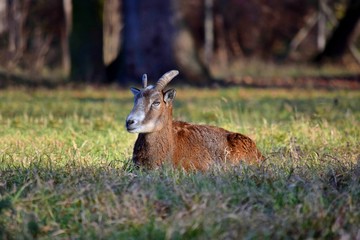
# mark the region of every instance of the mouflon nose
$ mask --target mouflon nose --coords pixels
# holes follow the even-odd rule
[[[136,123],[135,120],[131,119],[127,119],[126,122],[126,127],[129,128],[130,127]]]

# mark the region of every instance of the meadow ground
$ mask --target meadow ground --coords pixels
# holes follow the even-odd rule
[[[230,168],[216,167],[205,173],[197,172],[187,173],[165,167],[161,170],[144,172],[132,169],[129,163],[136,135],[125,132],[124,120],[132,106],[131,92],[111,89],[89,90],[32,90],[10,89],[0,91],[0,239],[217,239],[304,239],[308,238],[329,239],[360,239],[360,91],[264,90],[235,88],[215,90],[179,89],[175,105],[175,118],[182,120],[219,126],[246,134],[253,138],[267,159],[261,166],[242,165]]]

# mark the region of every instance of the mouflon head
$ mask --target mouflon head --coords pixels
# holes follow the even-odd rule
[[[131,92],[133,93],[134,97],[134,106],[132,110],[128,116],[126,120],[126,127],[128,132],[133,133],[148,133],[158,131],[162,129],[166,124],[169,119],[169,114],[172,110],[172,103],[175,97],[176,93],[175,89],[164,90],[167,85],[179,72],[175,69],[164,74],[157,82],[155,86],[151,85],[147,86],[147,76],[145,73],[142,78],[143,85],[143,89],[131,88]],[[171,119],[171,113],[170,116]]]

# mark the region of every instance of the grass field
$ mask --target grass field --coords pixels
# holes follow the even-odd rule
[[[130,162],[135,136],[125,131],[124,120],[133,105],[130,91],[89,89],[80,90],[28,90],[14,89],[0,91],[0,239],[241,239],[360,239],[360,91],[278,90],[234,89],[216,90],[178,89],[174,115],[176,119],[220,126],[233,131],[241,132],[253,138],[268,160],[260,166],[241,165],[235,168],[215,168],[208,172],[187,173],[167,168],[156,171],[144,172],[132,169]]]

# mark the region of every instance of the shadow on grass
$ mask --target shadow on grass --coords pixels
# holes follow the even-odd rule
[[[67,80],[63,79],[54,79],[46,78],[39,76],[22,75],[6,72],[0,72],[0,89],[2,88],[15,87],[38,88],[55,89],[62,86],[66,86],[70,84],[71,83]]]
[[[287,89],[298,88],[307,88],[326,89],[330,90],[335,89],[360,89],[360,75],[352,75],[317,76],[313,77],[309,76],[303,77],[285,77],[253,78],[248,76],[242,77],[237,77],[230,79],[222,79],[214,81],[210,81],[206,84],[202,86],[194,85],[191,87],[199,87],[226,88],[238,86],[256,88],[283,88]],[[83,86],[86,84],[73,82],[64,78],[58,78],[54,79],[37,75],[33,76],[29,74],[17,74],[1,71],[0,74],[0,88],[17,87],[54,89],[62,87],[67,87],[78,88]],[[94,87],[108,86],[110,84],[98,84]],[[174,86],[181,86],[181,84],[174,82]],[[122,85],[122,87],[129,87],[133,84],[128,85]],[[187,81],[187,85],[191,85],[191,81]]]

